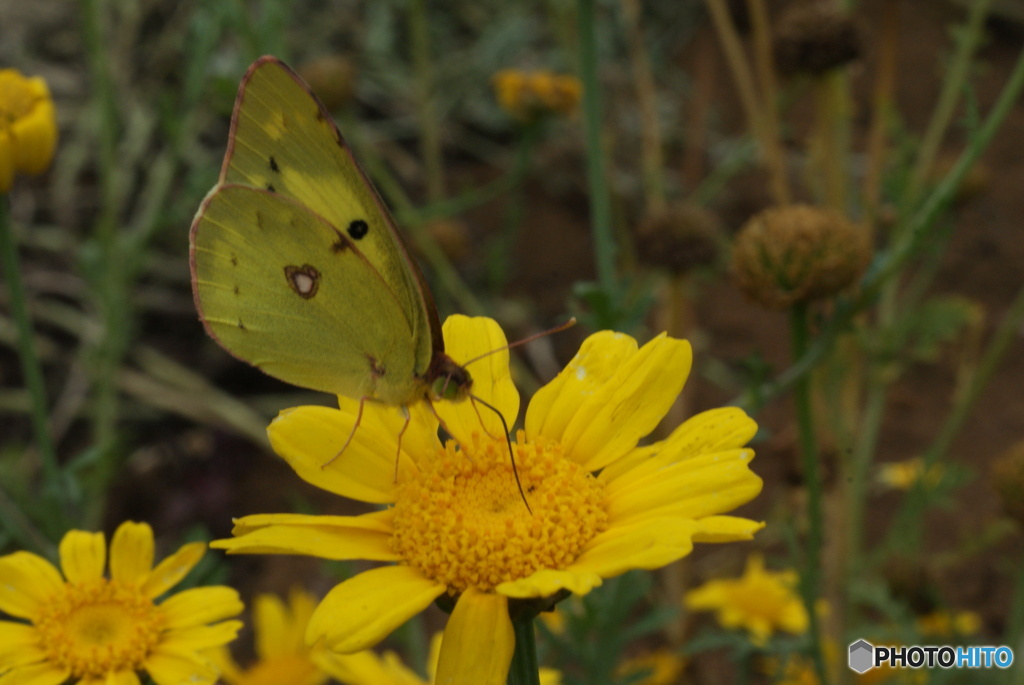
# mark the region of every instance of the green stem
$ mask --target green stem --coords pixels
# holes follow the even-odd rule
[[[515,638],[515,648],[507,680],[508,685],[539,685],[539,664],[537,656],[533,618],[529,617],[513,622]]]
[[[954,405],[936,437],[923,456],[921,474],[928,474],[941,459],[945,456],[995,370],[1002,359],[1024,320],[1024,286],[1018,292],[1010,308],[981,357],[977,370],[962,393],[956,397]],[[907,553],[914,553],[921,545],[924,510],[927,504],[928,479],[922,475],[914,484],[903,504],[889,533],[888,549],[898,548]]]
[[[824,520],[822,496],[822,486],[811,399],[810,377],[806,375],[796,382],[795,396],[802,460],[803,474],[808,496],[808,530],[804,553],[804,568],[801,577],[800,589],[809,620],[810,649],[819,684],[828,685],[828,677],[823,656],[819,616],[816,607],[820,589],[820,562]],[[809,313],[806,303],[798,303],[791,309],[791,327],[792,353],[795,360],[801,359],[807,351],[809,336]]]
[[[429,31],[429,19],[425,0],[414,0],[410,5],[409,16],[412,60],[417,88],[417,101],[419,115],[420,149],[424,165],[428,197],[434,201],[443,198],[445,193],[444,170],[441,137],[437,119],[435,98],[433,93],[434,85],[434,67],[430,50]]]
[[[984,34],[984,21],[988,14],[988,10],[992,0],[975,0],[970,6],[970,13],[967,24],[960,34],[956,53],[951,63],[946,69],[941,92],[921,143],[914,168],[901,207],[912,208],[926,179],[950,123],[966,82],[974,53]]]
[[[620,298],[616,270],[616,246],[612,229],[610,195],[607,183],[604,152],[602,141],[600,87],[598,77],[598,58],[596,44],[595,0],[579,0],[578,8],[580,63],[580,72],[583,89],[582,103],[586,140],[588,183],[590,198],[591,222],[594,244],[598,282],[609,302],[617,304]]]
[[[27,310],[25,291],[21,280],[17,250],[9,214],[9,204],[6,195],[0,195],[0,251],[8,288],[12,317],[17,333],[17,343],[22,371],[30,397],[32,424],[45,478],[52,485],[62,480],[55,449],[49,429],[45,384],[40,362],[33,341],[33,326]]]

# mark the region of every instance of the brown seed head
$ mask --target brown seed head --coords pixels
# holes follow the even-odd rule
[[[871,255],[871,246],[868,232],[833,210],[804,205],[788,205],[766,210],[750,219],[744,226],[736,238],[733,249],[732,272],[739,286],[750,298],[767,307],[781,309],[797,303],[834,296],[855,281],[864,272]]]

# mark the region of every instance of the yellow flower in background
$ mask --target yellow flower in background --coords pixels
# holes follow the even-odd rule
[[[639,674],[646,674],[638,679],[628,680],[633,685],[671,685],[677,683],[685,664],[684,658],[674,651],[667,649],[660,649],[631,657],[622,661],[616,670],[616,675],[621,678],[635,677]]]
[[[792,570],[775,572],[765,570],[763,557],[757,553],[748,557],[744,575],[738,579],[712,580],[686,594],[684,600],[686,607],[693,611],[714,610],[720,624],[728,629],[742,628],[748,631],[754,644],[761,646],[777,631],[785,631],[797,635],[806,632],[808,625],[807,612],[796,590],[798,579],[797,573]]]
[[[750,539],[764,524],[723,514],[755,497],[763,483],[748,467],[754,453],[744,447],[757,425],[737,407],[708,411],[690,419],[664,440],[639,448],[636,443],[654,429],[679,394],[692,363],[689,343],[661,335],[642,347],[627,335],[605,331],[590,336],[566,369],[533,397],[513,447],[517,472],[531,509],[522,500],[500,421],[472,401],[412,405],[407,422],[401,409],[368,402],[343,458],[333,459],[352,431],[359,412],[359,401],[339,397],[340,409],[309,406],[283,411],[268,429],[273,448],[307,481],[336,494],[390,507],[361,516],[255,515],[236,520],[235,538],[212,543],[233,553],[300,553],[332,559],[363,559],[393,563],[355,576],[335,587],[317,607],[305,636],[343,654],[367,649],[442,596],[454,602],[439,660],[438,682],[504,683],[514,647],[509,601],[551,597],[564,591],[583,594],[629,569],[655,569],[687,555],[695,542],[721,542]],[[472,365],[473,394],[501,411],[511,426],[519,413],[519,395],[510,379],[505,335],[492,319],[450,317],[443,327],[446,351],[460,364],[498,349]],[[438,436],[438,416],[454,439],[443,445]]]
[[[191,588],[169,596],[160,603],[153,601],[181,581],[203,556],[206,544],[189,543],[154,567],[154,540],[151,528],[145,523],[125,522],[116,530],[110,546],[109,579],[103,575],[108,558],[104,534],[72,530],[65,535],[59,546],[62,573],[40,556],[24,551],[0,557],[0,611],[23,621],[0,621],[0,682],[41,685],[65,683],[139,685],[139,672],[146,672],[157,685],[214,683],[218,671],[203,654],[234,639],[242,623],[228,619],[244,609],[235,590],[222,586]]]
[[[556,74],[548,71],[538,71],[528,72],[512,69],[507,69],[498,72],[493,76],[492,81],[497,101],[501,107],[514,117],[525,122],[534,121],[547,114],[566,115],[574,113],[578,107],[582,92],[581,82],[573,76]]]
[[[271,594],[257,595],[252,606],[253,628],[255,643],[256,661],[244,669],[232,657],[229,649],[225,646],[214,652],[213,657],[220,668],[222,681],[228,685],[277,685],[285,682],[291,685],[319,685],[327,681],[335,668],[334,659],[339,658],[322,647],[307,647],[304,638],[306,628],[316,606],[318,600],[300,587],[290,591],[287,606],[278,596]]]
[[[55,109],[46,83],[41,77],[25,78],[15,69],[0,69],[0,193],[9,192],[16,172],[35,176],[47,169],[52,159],[57,139],[57,126]]]
[[[927,486],[932,489],[941,482],[944,472],[942,465],[937,464],[932,467],[925,476],[923,458],[917,457],[897,462],[893,462],[882,464],[878,467],[877,476],[878,482],[884,486],[893,489],[906,491],[913,487],[923,477]]]
[[[970,636],[978,634],[982,627],[982,620],[980,615],[973,611],[961,611],[955,612],[947,610],[938,610],[917,618],[917,629],[923,636],[932,637],[942,637],[947,638],[957,636]]]

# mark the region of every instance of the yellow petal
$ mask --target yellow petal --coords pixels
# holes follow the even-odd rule
[[[322,640],[327,648],[337,652],[350,653],[373,646],[410,618],[424,609],[445,591],[445,586],[422,576],[418,571],[407,566],[388,566],[364,572],[345,581],[333,588],[321,602],[309,623],[306,634],[307,644],[314,644]]]
[[[640,438],[650,433],[663,417],[682,389],[691,366],[692,354],[689,342],[660,335],[632,354],[629,349],[636,343],[626,335],[598,333],[587,339],[578,354],[557,379],[537,393],[527,413],[526,431],[531,436],[542,435],[560,441],[567,456],[591,471],[599,470],[633,449]],[[559,394],[556,399],[544,397],[549,387]],[[537,414],[546,407],[550,415],[546,419]],[[542,397],[535,414],[534,406],[538,397]]]
[[[35,615],[40,604],[48,602],[54,594],[61,591],[65,583],[57,570],[44,558],[29,552],[19,551],[0,558],[0,611],[22,618],[31,618]]]
[[[48,661],[15,669],[0,676],[0,685],[60,685],[66,681],[70,675],[70,670],[57,668]]]
[[[206,551],[206,543],[197,542],[183,545],[179,550],[159,563],[142,585],[141,590],[144,595],[151,598],[159,596],[182,580],[202,558]]]
[[[230,620],[210,625],[202,625],[167,631],[161,638],[161,648],[169,653],[174,652],[184,654],[198,653],[228,644],[236,638],[239,630],[243,627],[243,622],[236,620]]]
[[[12,669],[43,661],[47,658],[47,653],[40,648],[40,635],[34,626],[6,621],[0,621],[0,669]]]
[[[57,140],[57,126],[55,109],[51,100],[47,99],[37,103],[29,115],[11,124],[11,131],[15,141],[15,167],[19,172],[31,175],[40,174],[48,168],[52,160]]]
[[[618,479],[607,487],[609,519],[616,522],[630,522],[636,518],[656,514],[663,508],[670,508],[674,515],[685,515],[689,518],[698,518],[730,510],[749,501],[761,491],[763,481],[748,468],[754,453],[746,448],[717,454],[705,455],[674,464],[634,481],[625,477]]]
[[[311,652],[311,659],[320,669],[335,679],[349,685],[373,685],[389,683],[391,676],[380,657],[370,649],[351,654],[339,654],[320,649]]]
[[[656,569],[687,555],[692,549],[692,535],[695,527],[692,521],[679,518],[663,518],[645,521],[641,524],[625,527],[612,528],[591,540],[576,561],[569,566],[570,571],[594,573],[604,578],[614,577],[632,569]]]
[[[498,324],[490,318],[453,315],[446,320],[442,328],[447,352],[459,365],[470,362],[467,368],[473,380],[470,392],[473,397],[460,401],[439,401],[434,403],[434,408],[446,429],[459,443],[471,444],[473,433],[483,433],[504,441],[504,428],[512,429],[518,415],[520,399],[511,377],[506,337]],[[484,402],[497,409],[505,421],[504,426],[496,413],[487,407]]]
[[[373,503],[388,503],[395,500],[396,462],[399,481],[408,478],[408,469],[415,468],[406,456],[398,452],[398,439],[403,419],[392,429],[396,417],[400,417],[401,408],[389,407],[373,402],[365,402],[362,417],[353,434],[358,412],[358,402],[353,406],[346,402],[339,411],[326,407],[306,406],[282,411],[267,429],[273,449],[283,457],[302,479],[320,488],[345,497]]]
[[[303,634],[306,624],[292,625],[288,609],[280,597],[273,594],[262,594],[257,596],[252,605],[253,624],[255,625],[255,651],[260,660],[279,656],[302,653],[304,646]]]
[[[111,540],[110,563],[111,577],[123,583],[134,585],[143,582],[151,571],[154,558],[154,540],[152,530],[148,524],[126,521],[119,526]]]
[[[212,663],[205,660],[199,660],[193,655],[184,654],[158,646],[145,660],[145,669],[156,685],[180,685],[185,682],[191,685],[212,685],[217,678],[218,674]]]
[[[108,674],[102,685],[140,685],[140,680],[137,674],[134,671],[128,670],[126,671],[119,671]]]
[[[765,522],[757,522],[738,517],[726,516],[712,516],[699,519],[696,523],[697,529],[693,535],[694,542],[707,543],[720,543],[752,539],[755,533],[765,527]]]
[[[381,561],[393,561],[399,559],[390,546],[392,509],[353,517],[291,514],[271,514],[250,516],[239,519],[233,532],[236,538],[217,540],[211,543],[211,547],[226,550],[230,553],[264,553],[303,554],[336,560],[363,559]]]
[[[515,645],[513,626],[508,614],[508,602],[505,596],[468,589],[460,596],[449,619],[441,646],[434,685],[459,685],[471,683],[478,685],[505,685]]]
[[[173,594],[160,604],[160,608],[166,615],[168,627],[174,629],[187,628],[206,624],[235,616],[242,612],[244,607],[236,590],[225,586],[206,586],[187,589]]]
[[[525,428],[529,436],[543,435],[559,441],[574,416],[575,409],[611,379],[624,362],[635,354],[638,348],[636,340],[627,335],[610,331],[601,331],[588,337],[583,343],[575,356],[558,376],[538,391],[530,401],[525,418]]]
[[[652,445],[642,448],[611,464],[601,472],[600,476],[603,481],[610,483],[623,476],[636,478],[676,462],[686,460],[702,454],[720,452],[745,446],[757,431],[757,424],[738,407],[724,407],[703,412],[687,420],[673,431],[669,437]]]
[[[500,584],[496,588],[497,592],[508,597],[519,598],[534,598],[550,596],[563,589],[568,590],[574,594],[583,595],[602,584],[602,578],[594,573],[566,570],[542,569],[524,578]]]
[[[105,539],[102,533],[93,533],[77,530],[73,530],[64,535],[59,546],[61,565],[65,578],[71,583],[80,583],[98,579],[103,576],[105,562],[106,548]]]

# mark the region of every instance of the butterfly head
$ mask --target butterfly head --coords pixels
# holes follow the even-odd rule
[[[468,371],[445,354],[435,354],[426,376],[429,385],[428,394],[431,401],[442,400],[457,401],[467,397],[473,381]]]

